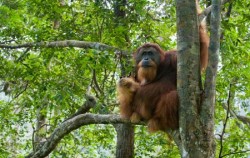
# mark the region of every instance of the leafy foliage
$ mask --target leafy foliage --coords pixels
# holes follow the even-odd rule
[[[37,129],[38,114],[45,117],[45,130],[42,137],[47,137],[61,122],[75,112],[83,103],[85,94],[90,93],[98,97],[98,105],[91,112],[101,114],[117,113],[117,109],[115,85],[121,74],[121,60],[127,66],[128,72],[132,70],[129,59],[119,59],[116,52],[74,48],[36,48],[0,49],[0,100],[0,152],[2,157],[21,157],[30,153],[35,146],[34,137],[39,136]],[[143,43],[148,42],[155,42],[165,49],[172,49],[176,47],[175,37],[176,29],[176,22],[174,1],[167,1],[128,0],[126,5],[122,8],[126,13],[126,18],[117,21],[114,14],[114,1],[107,0],[101,1],[80,1],[76,0],[70,2],[62,0],[53,1],[29,0],[18,1],[12,0],[2,0],[0,4],[0,44],[17,44],[31,42],[66,40],[79,40],[93,42],[99,42],[131,52]],[[223,13],[221,54],[220,68],[217,80],[216,134],[221,135],[227,112],[223,105],[227,105],[229,91],[234,91],[234,95],[230,104],[230,109],[238,115],[250,116],[250,107],[249,103],[250,91],[250,67],[249,63],[250,51],[250,25],[250,13],[249,9],[250,1],[236,1],[232,3],[233,9],[229,17],[225,14],[228,10],[229,4],[225,5]],[[114,157],[115,149],[116,133],[112,125],[89,125],[75,131],[66,136],[52,153],[50,157]],[[177,148],[163,133],[149,134],[144,127],[138,126],[136,130],[135,157],[179,157]],[[250,152],[244,152],[237,154],[230,154],[241,151],[249,150],[250,141],[249,124],[244,124],[234,116],[230,114],[223,141],[223,155],[228,154],[228,157],[247,157]],[[217,141],[217,152],[221,148],[219,135]]]

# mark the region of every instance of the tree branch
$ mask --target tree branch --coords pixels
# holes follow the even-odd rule
[[[237,115],[236,116],[237,118],[245,124],[249,126],[250,128],[250,118],[245,116]]]
[[[0,48],[14,49],[21,48],[41,47],[56,48],[72,47],[88,49],[94,49],[102,51],[107,50],[115,51],[119,51],[124,53],[127,52],[118,48],[101,43],[95,42],[90,42],[74,40],[65,40],[63,41],[49,41],[33,43],[18,44],[12,45],[4,44],[0,44]]]
[[[210,6],[203,10],[203,11],[199,16],[199,22],[201,22],[204,18],[208,16],[209,13],[211,13],[212,7],[212,5]],[[221,3],[221,5],[225,5],[224,4],[229,2],[233,0],[222,0]]]
[[[214,118],[215,100],[215,96],[216,92],[215,88],[216,84],[216,79],[218,64],[219,57],[220,43],[220,23],[221,19],[220,14],[221,8],[220,10],[221,5],[220,0],[212,0],[211,21],[210,19],[211,28],[210,35],[209,56],[208,66],[206,70],[205,84],[204,87],[204,95],[201,106],[200,119],[201,122],[203,127],[203,139],[207,141],[207,143],[211,149],[211,155],[212,153],[215,157],[215,152],[214,131]]]
[[[81,127],[81,126],[93,124],[109,124],[128,123],[132,123],[128,120],[123,119],[118,115],[104,115],[92,114],[88,113],[86,114],[81,114],[74,117],[66,121],[61,124],[56,128],[48,139],[44,142],[39,144],[38,150],[33,152],[29,154],[26,158],[42,158],[46,156],[55,148],[62,138],[72,131]],[[137,124],[146,124],[143,122],[141,122]]]
[[[231,102],[234,98],[233,99],[234,93],[232,90],[232,84],[229,85],[229,90],[227,102],[227,109],[225,121],[223,125],[223,129],[221,134],[220,137],[220,145],[219,158],[223,157],[222,156],[223,148],[223,138],[225,134],[226,130],[226,128],[229,117],[230,106]]]
[[[227,156],[232,155],[240,154],[250,152],[250,148],[249,150],[241,151],[234,152],[226,154],[220,157],[222,158]]]
[[[220,9],[221,3],[220,5],[220,0],[213,0],[212,6],[211,25],[211,33],[210,37],[209,54],[209,61],[208,66],[206,70],[205,86],[204,87],[205,91],[204,98],[202,105],[201,113],[202,117],[201,116],[203,125],[209,129],[213,130],[214,118],[215,95],[216,90],[215,92],[216,79],[218,62],[219,58],[220,40]]]
[[[233,110],[229,109],[230,115],[234,117],[235,118],[236,118],[240,121],[245,124],[250,128],[250,118],[245,116],[239,115],[236,114]],[[222,105],[225,110],[228,110],[226,106],[227,105]]]

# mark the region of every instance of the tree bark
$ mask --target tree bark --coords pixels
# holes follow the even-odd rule
[[[74,47],[88,49],[94,49],[102,51],[108,50],[113,51],[123,51],[118,48],[107,45],[102,43],[94,42],[90,42],[74,40],[66,40],[62,41],[46,41],[34,43],[29,43],[14,45],[0,44],[0,48],[13,49],[24,48],[41,47],[53,48],[57,48],[62,47],[60,48],[69,47]]]
[[[43,106],[42,104],[37,110],[37,114],[36,115],[37,117],[36,128],[34,132],[33,149],[35,151],[39,149],[39,144],[41,144],[45,142],[46,140],[47,126],[46,122],[47,114],[47,107],[48,103],[47,99],[47,95],[45,95],[42,102]],[[45,158],[49,157],[47,156],[43,157]]]
[[[58,126],[47,139],[46,141],[39,144],[37,150],[29,154],[26,158],[42,158],[46,156],[51,152],[54,150],[57,145],[61,140],[65,136],[74,130],[75,130],[85,125],[96,124],[128,124],[128,122],[131,126],[133,125],[129,120],[125,120],[123,119],[118,115],[102,115],[86,113],[87,114],[81,114],[74,117],[65,121]],[[144,125],[145,125],[145,123],[141,122],[137,124]],[[121,137],[123,140],[128,138]]]
[[[179,116],[181,144],[180,151],[183,158],[215,157],[214,128],[215,83],[217,69],[219,45],[218,34],[220,18],[218,14],[220,5],[218,0],[212,0],[211,25],[211,35],[209,51],[209,60],[208,67],[206,72],[205,91],[204,97],[201,97],[202,92],[199,63],[199,50],[198,21],[195,1],[183,0],[177,0],[177,40],[178,60],[177,87],[180,101]],[[215,18],[218,22],[216,25],[214,22]]]
[[[194,158],[203,157],[204,148],[201,148],[200,140],[202,140],[202,132],[200,127],[200,123],[198,117],[198,109],[200,101],[200,95],[201,91],[199,85],[200,85],[199,64],[198,65],[199,57],[199,48],[198,23],[197,14],[195,1],[181,0],[177,0],[177,39],[178,61],[178,69],[177,82],[178,92],[180,100],[179,116],[180,122],[180,135],[182,142],[182,146],[180,150],[182,158]]]
[[[114,126],[116,127],[115,128],[117,133],[117,137],[116,154],[116,158],[130,158],[134,157],[134,126],[130,124],[118,124]]]
[[[44,112],[46,107],[47,106],[43,106],[37,109],[37,120],[35,133],[34,138],[33,146],[34,150],[37,150],[38,145],[41,143],[46,141],[46,134],[47,130],[46,123],[46,112]]]
[[[214,130],[214,114],[215,100],[216,88],[215,90],[216,83],[216,79],[218,63],[219,58],[220,40],[220,24],[221,20],[220,15],[221,1],[219,0],[212,0],[211,21],[210,20],[211,28],[210,35],[209,56],[209,60],[208,67],[206,71],[205,85],[203,102],[202,103],[201,116],[201,120],[203,132],[204,142],[204,148],[207,148],[206,152],[209,157],[215,157],[215,151]]]

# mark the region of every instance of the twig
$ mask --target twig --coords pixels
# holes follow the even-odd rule
[[[249,150],[241,151],[234,152],[226,154],[222,156],[221,157],[221,158],[224,157],[235,154],[238,154],[250,152],[250,148]]]
[[[18,62],[24,60],[25,57],[27,57],[27,54],[31,48],[27,48],[23,53],[16,61]]]
[[[223,139],[225,132],[227,124],[229,117],[230,106],[232,98],[232,91],[231,93],[232,87],[232,83],[230,83],[229,90],[229,92],[227,102],[227,111],[225,121],[223,125],[222,135],[221,133],[220,138],[220,147],[219,158],[223,157],[222,156],[223,146]]]
[[[23,90],[22,90],[13,97],[13,100],[17,98],[23,93],[27,90],[28,86],[28,82],[26,82]]]
[[[103,92],[99,85],[97,81],[96,74],[96,72],[94,68],[93,71],[93,82],[98,91],[102,94],[103,94]]]

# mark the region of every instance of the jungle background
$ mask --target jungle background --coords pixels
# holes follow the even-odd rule
[[[44,142],[58,127],[63,122],[75,114],[91,97],[95,97],[95,103],[88,112],[99,115],[119,113],[118,103],[116,97],[116,83],[120,77],[130,74],[133,69],[132,54],[135,49],[146,42],[158,43],[164,50],[176,49],[176,9],[174,0],[102,0],[73,0],[69,1],[63,0],[52,1],[46,0],[0,0],[0,7],[0,123],[0,157],[22,157],[27,155],[37,148],[39,143]],[[250,48],[250,1],[235,1],[231,0],[222,6],[221,40],[220,57],[216,86],[215,134],[217,155],[221,157],[250,157],[250,149]],[[116,129],[114,124],[90,124],[72,131],[64,136],[50,154],[50,157],[115,157],[116,149]],[[135,129],[134,157],[180,157],[178,149],[174,143],[166,134],[161,132],[149,134],[144,125],[137,125]],[[203,9],[211,5],[211,1],[200,1]],[[210,26],[207,19],[208,31]]]

